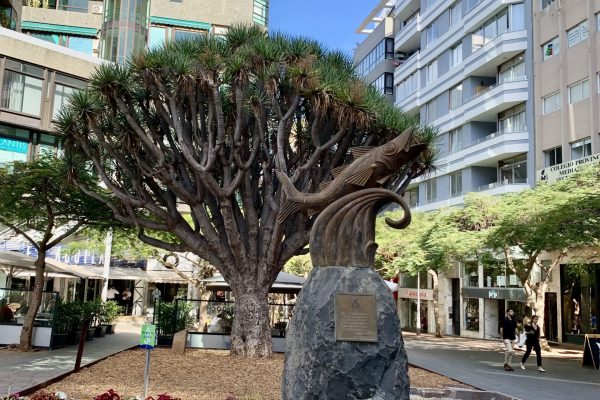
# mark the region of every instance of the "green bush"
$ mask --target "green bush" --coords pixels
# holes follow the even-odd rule
[[[102,304],[100,312],[99,317],[100,324],[105,325],[111,325],[119,314],[123,311],[123,307],[119,305],[116,301],[112,300],[108,300]]]
[[[157,302],[157,308],[155,311],[155,322],[157,326],[157,335],[165,337],[173,336],[177,332],[193,325],[193,318],[189,315],[192,309],[192,305],[184,301],[178,301],[170,303]]]

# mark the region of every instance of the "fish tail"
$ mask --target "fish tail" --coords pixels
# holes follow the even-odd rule
[[[301,204],[294,198],[298,198],[301,194],[294,186],[290,179],[283,173],[279,171],[276,171],[277,176],[282,186],[282,189],[285,195],[285,199],[282,199],[282,201],[279,212],[277,218],[277,224],[283,224],[288,217],[293,214],[297,212],[301,209]]]

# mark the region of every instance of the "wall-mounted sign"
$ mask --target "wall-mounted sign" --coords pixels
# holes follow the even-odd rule
[[[416,288],[398,288],[398,298],[418,299],[417,293],[418,292]],[[433,290],[429,289],[419,289],[419,295],[421,300],[433,300]]]
[[[538,182],[542,182],[553,183],[566,178],[579,170],[581,167],[595,163],[600,161],[600,154],[593,155],[576,160],[566,162],[538,170],[536,173],[536,178]]]
[[[29,153],[28,152],[28,142],[20,141],[2,137],[0,137],[0,150],[1,150],[25,154]]]
[[[463,287],[461,290],[462,296],[466,298],[485,298],[502,300],[523,301],[527,299],[525,291],[523,288],[483,288],[467,287]]]

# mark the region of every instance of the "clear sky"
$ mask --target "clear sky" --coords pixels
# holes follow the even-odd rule
[[[326,47],[346,51],[350,56],[357,43],[362,42],[367,35],[354,33],[356,29],[378,2],[378,0],[270,0],[269,5],[269,30],[274,31],[280,31],[291,34],[306,36],[316,39],[323,43]]]

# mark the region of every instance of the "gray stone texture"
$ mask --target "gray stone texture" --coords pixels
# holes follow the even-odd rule
[[[380,276],[370,268],[350,267],[318,267],[313,269],[299,296],[286,340],[286,351],[282,390],[282,400],[300,400],[304,399],[333,400],[367,399],[380,400],[408,400],[410,393],[407,358],[393,296]],[[363,293],[376,295],[378,343],[350,342],[335,342],[335,292],[342,293]]]

